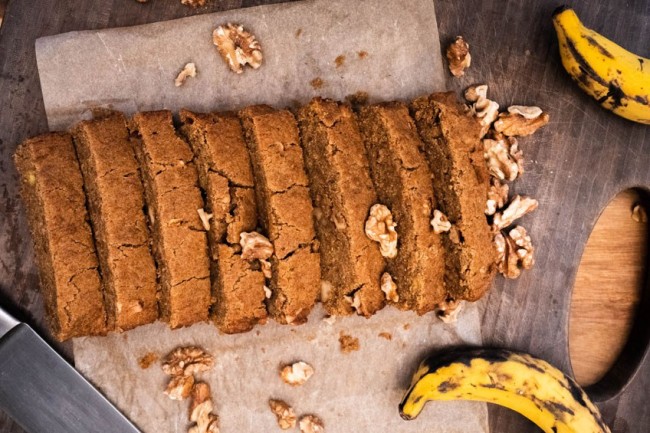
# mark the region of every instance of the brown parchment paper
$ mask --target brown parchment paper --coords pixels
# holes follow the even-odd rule
[[[318,95],[341,99],[358,91],[368,92],[372,101],[410,98],[445,87],[434,8],[431,0],[390,1],[382,0],[311,0],[199,16],[136,27],[71,33],[43,38],[36,41],[37,60],[48,121],[51,129],[63,129],[88,116],[92,107],[112,107],[129,113],[152,109],[232,110],[255,102],[291,107]],[[151,351],[161,357],[179,345],[199,344],[216,356],[216,367],[200,377],[211,385],[222,432],[280,431],[268,407],[268,398],[281,398],[292,404],[298,414],[315,413],[324,419],[327,432],[419,432],[427,430],[443,433],[488,432],[486,405],[477,403],[453,402],[430,404],[417,420],[406,422],[399,417],[397,406],[419,361],[433,349],[460,344],[480,344],[480,317],[477,305],[467,305],[456,324],[443,324],[432,313],[421,317],[388,307],[370,319],[358,317],[337,318],[333,325],[323,321],[323,311],[318,305],[306,325],[291,327],[269,323],[243,335],[222,335],[209,323],[172,331],[160,322],[121,334],[74,339],[75,366],[145,432],[187,432],[187,402],[171,401],[162,394],[167,381],[158,362],[145,370],[138,365],[138,359]],[[242,23],[260,39],[265,58],[263,67],[237,76],[229,71],[211,43],[212,28],[227,22]],[[301,359],[313,365],[317,372],[305,386],[294,388],[283,383],[278,376],[279,365]],[[177,89],[172,82],[187,61],[197,64],[198,76]],[[349,354],[339,352],[340,331],[360,339],[360,350]],[[309,82],[320,77],[324,86],[316,90]],[[335,58],[345,56],[343,66],[336,67]],[[378,335],[383,332],[391,334],[391,341]],[[357,53],[367,51],[365,59]]]

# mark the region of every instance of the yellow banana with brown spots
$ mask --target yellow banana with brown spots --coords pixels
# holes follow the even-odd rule
[[[650,124],[650,60],[630,52],[596,32],[583,25],[573,9],[564,6],[557,9],[553,15],[553,21],[557,34],[562,64],[572,78],[585,92],[593,97],[601,106],[626,119],[645,124]]]
[[[472,400],[497,404],[513,410],[528,418],[547,433],[610,433],[598,410],[585,393],[573,380],[545,361],[527,354],[497,349],[475,349],[464,351],[457,351],[439,356],[434,356],[423,361],[413,377],[412,383],[399,406],[400,414],[404,419],[410,420],[418,416],[428,400]]]

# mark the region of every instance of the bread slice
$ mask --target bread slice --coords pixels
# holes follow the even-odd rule
[[[243,109],[240,113],[254,170],[256,193],[261,225],[275,248],[271,258],[272,276],[270,287],[272,294],[267,304],[270,315],[279,322],[297,324],[304,323],[319,295],[320,287],[320,261],[313,221],[313,211],[299,138],[299,133],[294,116],[287,110],[276,110],[267,106],[254,106]]]
[[[400,306],[423,314],[433,310],[437,304],[445,300],[444,271],[445,252],[440,236],[433,231],[430,221],[437,202],[433,190],[432,175],[422,150],[422,145],[407,106],[401,103],[393,103],[362,107],[359,113],[360,125],[366,144],[372,176],[379,200],[392,211],[398,235],[398,251],[395,258],[387,260],[387,269],[397,286]]]
[[[323,288],[321,299],[330,315],[344,315],[353,313],[352,303],[354,303],[357,313],[369,317],[385,305],[385,296],[380,287],[380,281],[385,265],[376,243],[365,236],[364,227],[370,207],[378,202],[371,179],[363,141],[351,108],[333,101],[316,98],[300,109],[298,116],[305,162],[312,199],[316,208],[316,226],[320,247]]]
[[[130,141],[125,117],[118,111],[104,117],[79,123],[74,131],[74,140],[88,197],[88,205],[101,269],[109,329],[126,330],[155,321],[158,317],[156,269],[150,246],[150,236],[144,212],[144,192],[133,148]]]
[[[458,102],[454,94],[449,92],[420,97],[411,103],[411,111],[424,144],[426,156],[434,176],[434,190],[438,199],[439,207],[452,224],[452,228],[443,238],[448,252],[446,262],[447,289],[451,298],[476,301],[487,291],[495,274],[495,250],[490,229],[484,213],[489,182],[489,175],[485,164],[479,134],[481,126]]]
[[[195,154],[201,187],[206,197],[206,212],[212,214],[209,224],[209,241],[212,259],[211,268],[215,301],[211,317],[222,332],[231,334],[249,331],[258,323],[265,323],[267,315],[265,304],[265,280],[258,263],[251,263],[242,259],[239,247],[240,233],[257,230],[257,209],[255,200],[254,183],[250,160],[239,118],[232,113],[216,113],[204,114],[181,110],[182,132],[187,138]]]
[[[105,334],[107,330],[105,309],[95,246],[88,218],[82,178],[71,135],[63,133],[48,133],[28,139],[17,148],[14,160],[21,177],[21,192],[32,234],[47,318],[54,337],[61,341],[74,337]]]
[[[161,280],[161,291],[159,297],[162,317],[173,329],[208,320],[211,301],[211,290],[207,238],[206,233],[197,210],[205,207],[198,184],[198,175],[193,160],[193,154],[188,144],[176,134],[170,111],[139,112],[132,119],[131,134],[142,173],[146,199],[151,223],[155,256]]]

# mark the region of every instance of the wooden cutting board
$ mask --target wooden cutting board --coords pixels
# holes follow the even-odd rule
[[[483,301],[483,337],[486,344],[522,349],[543,357],[569,372],[567,337],[569,303],[576,270],[590,232],[601,210],[618,192],[631,186],[650,187],[650,137],[647,126],[633,124],[604,111],[574,85],[561,67],[550,16],[557,3],[549,0],[510,1],[492,0],[440,0],[435,2],[442,44],[461,33],[472,44],[473,64],[466,77],[460,80],[448,79],[449,86],[458,90],[476,82],[488,82],[491,96],[504,106],[513,103],[540,105],[551,113],[552,123],[522,145],[527,161],[527,173],[514,189],[540,199],[540,208],[523,222],[530,230],[539,253],[536,267],[516,281],[499,280],[488,297]],[[194,11],[173,1],[151,1],[144,5],[129,0],[42,0],[36,10],[28,0],[11,0],[0,33],[0,139],[0,287],[3,304],[12,303],[31,323],[42,324],[42,308],[24,214],[17,197],[16,171],[9,159],[18,141],[47,129],[38,83],[33,45],[37,37],[73,30],[138,24],[228,8],[264,3],[260,1],[214,1],[207,8]],[[650,6],[644,1],[630,1],[624,10],[618,2],[592,2],[581,0],[572,3],[587,24],[641,55],[650,56],[646,42],[650,24]],[[645,361],[635,379],[621,396],[599,406],[614,432],[645,433],[650,422],[650,362]],[[509,433],[539,431],[519,416],[499,408],[490,412],[491,431]],[[0,431],[20,432],[9,420],[0,417]]]

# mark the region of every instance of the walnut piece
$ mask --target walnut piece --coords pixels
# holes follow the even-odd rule
[[[162,365],[163,372],[171,376],[181,376],[179,375],[189,376],[201,372],[209,370],[214,365],[214,357],[199,347],[191,346],[177,348],[170,353]]]
[[[433,210],[433,219],[431,219],[430,223],[433,229],[436,234],[440,234],[444,232],[448,232],[451,228],[451,223],[448,219],[446,215],[437,209]]]
[[[276,417],[278,425],[282,430],[287,430],[295,427],[297,419],[296,415],[292,407],[285,402],[281,400],[269,399],[269,406],[271,410]]]
[[[195,8],[204,6],[206,4],[206,0],[181,0],[181,4]]]
[[[325,431],[323,422],[320,418],[315,415],[305,415],[300,418],[299,425],[300,431],[303,433],[322,433]]]
[[[138,365],[143,369],[148,369],[154,362],[158,360],[158,356],[157,354],[152,352],[149,352],[145,354],[145,355],[138,359]]]
[[[495,213],[493,223],[494,228],[497,230],[503,229],[513,224],[516,220],[533,211],[538,208],[538,201],[528,197],[516,195],[513,199],[503,211]]]
[[[507,278],[512,279],[518,278],[521,272],[521,268],[526,269],[530,269],[534,264],[534,250],[530,236],[528,236],[525,229],[520,226],[516,226],[506,234],[500,232],[495,235],[494,241],[497,252],[497,270]]]
[[[480,137],[484,137],[499,114],[499,105],[498,103],[487,98],[488,85],[470,86],[465,92],[465,97],[467,101],[472,103],[471,108],[471,112],[479,121],[482,126]]]
[[[216,46],[221,56],[233,72],[241,74],[245,65],[250,65],[253,69],[257,69],[261,66],[263,57],[260,44],[252,34],[244,30],[242,25],[228,23],[228,24],[217,27],[213,33],[213,42]]]
[[[333,289],[333,285],[328,281],[326,280],[321,280],[321,288],[320,301],[322,302],[326,302],[329,300],[331,293]]]
[[[240,235],[240,244],[242,248],[242,252],[241,255],[243,260],[255,260],[257,259],[266,260],[270,258],[274,251],[273,246],[267,237],[257,232],[242,232]]]
[[[266,279],[271,279],[272,277],[272,271],[271,264],[268,260],[260,259],[259,260],[260,266],[263,274]]]
[[[173,376],[168,384],[167,389],[163,392],[172,400],[183,400],[189,396],[195,381],[193,375],[186,376],[180,375],[178,376]]]
[[[368,238],[379,243],[382,256],[388,258],[393,258],[397,256],[397,233],[395,229],[396,225],[393,219],[390,209],[382,204],[376,204],[371,207],[368,218],[365,224],[365,232]]]
[[[508,113],[501,113],[498,118],[494,123],[494,129],[499,132],[507,136],[527,136],[533,134],[536,130],[545,125],[549,122],[549,115],[545,113],[538,107],[512,106],[508,108]]]
[[[505,205],[508,199],[509,190],[509,186],[505,183],[501,183],[497,178],[492,177],[491,179],[490,186],[488,191],[485,215],[494,215],[496,211],[502,209]]]
[[[219,419],[217,415],[211,412],[214,410],[209,384],[202,382],[198,382],[192,388],[191,396],[192,398],[189,408],[188,415],[189,421],[195,423],[188,431],[188,433],[219,433],[218,423]]]
[[[464,40],[462,36],[457,36],[453,43],[450,44],[447,49],[446,54],[449,69],[453,76],[458,77],[463,76],[466,69],[470,67],[471,63],[471,55],[469,51],[469,44]]]
[[[210,231],[210,221],[214,216],[214,214],[205,212],[203,208],[199,208],[201,209],[197,209],[198,214],[203,226],[206,231]]]
[[[265,285],[263,288],[264,288],[265,297],[266,299],[270,299],[272,295],[272,290],[271,292],[270,288]]]
[[[463,308],[464,302],[461,300],[455,300],[452,298],[447,298],[445,301],[439,304],[435,308],[435,312],[437,316],[442,322],[447,323],[453,323],[457,322],[459,315]]]
[[[344,296],[345,300],[350,304],[354,311],[358,313],[359,314],[361,314],[361,300],[357,290],[349,294]]]
[[[284,382],[292,386],[298,386],[302,385],[307,382],[314,373],[313,367],[307,363],[302,361],[301,361],[285,366],[280,370],[280,376]]]
[[[184,84],[184,83],[188,77],[196,77],[197,72],[196,67],[194,63],[187,63],[177,76],[174,82],[176,87],[179,87]]]
[[[631,214],[631,218],[636,222],[641,223],[646,223],[647,221],[647,214],[646,210],[644,206],[638,203],[635,203],[632,208]]]
[[[519,150],[517,141],[512,137],[495,137],[495,139],[489,138],[482,139],[484,150],[484,157],[486,161],[490,175],[500,180],[513,181],[523,173],[523,153]]]
[[[392,277],[388,272],[384,272],[381,277],[380,284],[381,289],[384,293],[387,300],[393,302],[399,302],[399,296],[397,292],[397,287]]]

